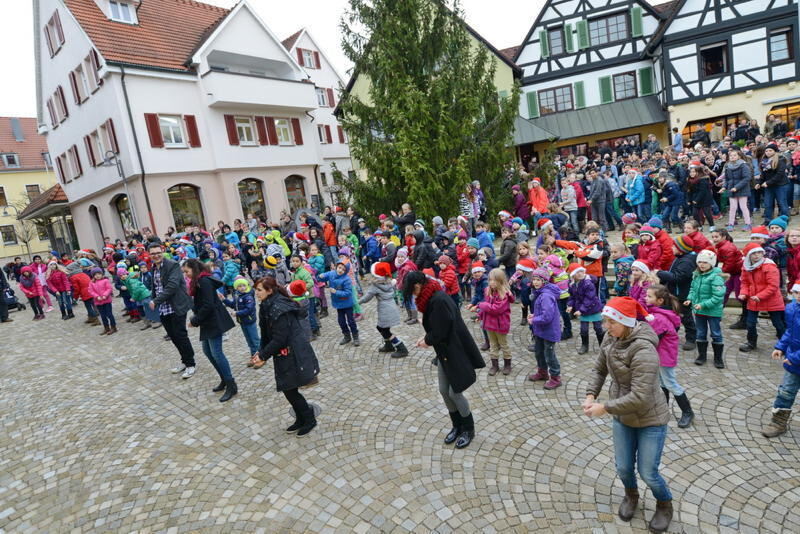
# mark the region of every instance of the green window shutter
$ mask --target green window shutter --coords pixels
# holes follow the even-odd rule
[[[565,49],[567,53],[575,53],[572,24],[564,24],[564,35]]]
[[[601,101],[601,104],[605,104],[613,102],[612,84],[612,80],[611,76],[599,77],[599,85]]]
[[[584,82],[582,81],[575,82],[573,87],[574,97],[574,101],[575,109],[581,109],[586,107],[585,101]]]
[[[548,36],[546,31],[543,30],[539,32],[541,52],[541,58],[548,58],[550,54],[549,53],[549,49]]]
[[[653,94],[654,90],[653,83],[653,67],[645,67],[638,70],[639,77],[639,88],[640,96],[644,96]]]
[[[539,113],[538,96],[536,91],[532,91],[527,94],[527,98],[529,114],[528,113],[529,118],[535,118],[539,117]]]
[[[631,33],[632,37],[641,37],[643,34],[642,7],[636,6],[631,8],[630,14],[631,18]]]
[[[577,32],[578,36],[578,48],[581,50],[588,48],[590,46],[589,39],[588,24],[586,20],[581,20],[576,23]]]

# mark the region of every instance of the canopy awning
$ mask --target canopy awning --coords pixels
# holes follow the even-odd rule
[[[68,207],[69,202],[67,197],[60,184],[57,184],[52,187],[35,198],[19,213],[18,218],[27,220],[54,216],[59,215]]]
[[[558,135],[535,124],[533,120],[526,119],[517,115],[514,125],[514,146],[545,141],[553,141],[559,139]]]

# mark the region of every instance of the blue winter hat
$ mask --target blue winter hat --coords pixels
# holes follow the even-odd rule
[[[82,258],[78,261],[82,268],[83,267],[91,267],[94,265],[92,261],[86,258]]]
[[[479,244],[478,240],[475,238],[469,238],[467,241],[467,245],[468,247],[472,247],[478,249],[480,245]]]
[[[774,226],[772,225],[778,226],[782,228],[782,230],[786,230],[788,223],[788,218],[786,215],[782,215],[770,221],[770,222],[768,226]]]
[[[661,219],[662,218],[656,217],[658,216],[655,216],[651,217],[647,224],[652,227],[663,229],[663,223]]]
[[[523,219],[519,217],[515,217],[512,219],[512,223],[518,223],[521,227],[524,223]]]

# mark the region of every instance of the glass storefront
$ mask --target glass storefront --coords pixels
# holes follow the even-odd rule
[[[168,194],[176,229],[181,232],[188,225],[197,225],[202,228],[206,228],[205,220],[199,193],[199,188],[186,184],[181,184],[173,187],[168,190]]]
[[[263,182],[256,179],[249,178],[243,180],[238,183],[238,189],[244,218],[250,213],[254,214],[260,220],[267,220],[267,213],[263,189]]]

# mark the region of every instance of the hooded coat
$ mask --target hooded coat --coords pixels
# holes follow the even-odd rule
[[[601,312],[603,307],[598,297],[594,283],[591,278],[587,275],[582,280],[573,282],[570,286],[569,291],[570,295],[566,305],[575,311],[579,311],[584,316],[596,314]]]
[[[515,190],[516,192],[513,197],[514,205],[514,215],[524,220],[528,220],[531,215],[530,207],[523,193],[519,190]]]
[[[88,290],[94,300],[94,304],[98,306],[111,303],[113,299],[113,287],[110,280],[105,277],[98,280],[91,279]]]
[[[604,404],[606,411],[627,426],[637,428],[667,425],[671,417],[658,378],[659,357],[657,353],[658,337],[654,331],[648,324],[639,322],[626,338],[616,338],[610,335],[605,336],[590,376],[586,393],[598,399],[608,374],[613,378],[609,390],[609,398]]]
[[[727,240],[724,240],[717,245],[716,246],[716,251],[718,262],[721,266],[722,272],[732,275],[740,275],[742,270],[743,258],[741,251],[731,242]]]
[[[512,291],[508,291],[503,298],[489,291],[483,301],[478,304],[478,315],[482,322],[483,329],[503,334],[508,334],[510,330],[511,304],[515,303]]]
[[[647,322],[659,338],[657,349],[661,367],[677,367],[679,344],[678,330],[681,325],[681,317],[672,310],[654,306],[648,308],[649,313],[653,316],[653,320]]]
[[[673,241],[670,235],[664,229],[659,229],[655,236],[656,240],[660,243],[662,253],[658,263],[655,265],[655,269],[660,270],[667,270],[672,264],[675,258],[673,250],[672,251]]]
[[[197,287],[193,298],[192,315],[190,319],[190,325],[200,328],[200,342],[218,337],[234,327],[234,323],[221,300],[219,299],[217,291],[223,285],[221,281],[213,276],[208,275],[200,278],[197,282]]]
[[[781,338],[775,345],[775,349],[782,351],[785,359],[790,361],[783,364],[785,369],[793,374],[800,375],[800,304],[793,300],[789,305],[786,306],[785,315],[786,330]]]
[[[365,292],[363,297],[359,298],[359,304],[363,304],[375,298],[377,299],[377,313],[378,317],[377,324],[377,328],[391,328],[401,323],[401,318],[399,309],[394,299],[395,293],[395,288],[390,279],[381,279],[368,287]]]
[[[74,298],[79,299],[83,301],[87,301],[92,299],[89,289],[90,280],[88,276],[81,270],[80,266],[76,261],[66,267],[69,277],[69,281],[72,288],[72,293]]]
[[[561,291],[555,284],[550,283],[546,283],[538,290],[534,290],[532,321],[531,325],[534,336],[541,338],[547,341],[556,342],[560,341],[562,328],[561,323],[561,315],[558,306],[558,301],[560,297]]]
[[[19,286],[24,295],[29,299],[44,296],[44,291],[41,282],[33,269],[29,266],[25,266],[21,268],[20,273]]]
[[[56,292],[63,293],[69,292],[71,289],[71,285],[66,274],[58,268],[49,272],[47,284],[49,288]]]
[[[696,252],[691,252],[677,256],[668,270],[658,271],[657,275],[661,283],[667,285],[670,292],[674,295],[682,302],[686,299],[689,293],[691,285],[693,273],[696,268]]]
[[[416,243],[413,252],[413,262],[421,270],[431,268],[432,269],[437,258],[436,252],[433,247],[433,238],[426,236],[424,232],[420,230],[418,230],[413,233]]]
[[[765,258],[760,266],[752,268],[749,256],[744,260],[739,297],[746,297],[747,309],[753,311],[778,311],[786,309],[780,290],[780,274],[777,266],[772,260]],[[749,297],[757,296],[760,302],[755,302]]]
[[[724,168],[725,180],[725,187],[733,197],[748,197],[750,194],[750,187],[753,176],[753,166],[740,159],[736,161],[730,161],[726,163]],[[737,190],[734,193],[733,189]]]
[[[244,325],[249,325],[255,323],[257,319],[256,303],[254,290],[250,289],[248,292],[242,293],[236,289],[234,289],[233,299],[224,299],[223,302],[227,307],[233,309],[237,323]]]
[[[638,260],[644,262],[652,270],[659,269],[663,255],[662,245],[657,238],[653,238],[647,241],[642,240],[638,246],[637,257]]]
[[[301,326],[301,321],[307,317],[307,311],[296,303],[282,294],[275,292],[261,302],[259,309],[259,322],[261,338],[259,357],[265,361],[273,357],[276,389],[281,392],[298,388],[311,382],[319,373],[319,364],[314,350],[309,341],[307,330]]]
[[[123,283],[128,290],[131,299],[136,302],[142,302],[151,297],[152,293],[144,284],[141,280],[129,275]]]

